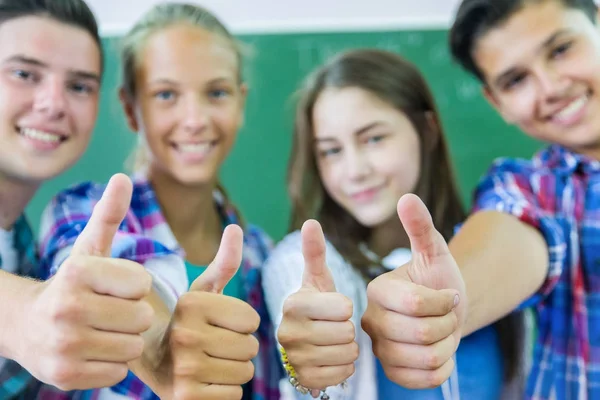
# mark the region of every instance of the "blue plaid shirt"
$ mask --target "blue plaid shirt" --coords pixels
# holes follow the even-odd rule
[[[499,159],[480,183],[475,193],[474,210],[493,210],[507,213],[536,228],[544,235],[549,251],[549,271],[545,282],[539,292],[522,305],[535,306],[538,330],[525,398],[533,400],[577,400],[600,399],[600,162],[572,152],[554,144],[540,152],[531,160]]]

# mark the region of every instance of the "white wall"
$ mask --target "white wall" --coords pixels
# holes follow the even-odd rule
[[[424,28],[439,28],[448,26],[459,0],[200,0],[187,0],[201,4],[211,10],[224,21],[234,33],[259,33],[280,32],[366,30]],[[138,16],[159,1],[155,0],[87,0],[99,19],[103,35],[117,35],[126,31]]]

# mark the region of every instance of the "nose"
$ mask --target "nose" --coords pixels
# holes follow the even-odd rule
[[[183,126],[186,131],[193,134],[201,132],[207,128],[210,120],[210,113],[209,106],[205,104],[201,99],[195,96],[189,96],[184,107]]]
[[[552,102],[564,99],[564,98],[568,91],[569,84],[568,80],[552,68],[549,67],[539,72],[537,78],[539,88],[544,100],[548,102]]]
[[[346,152],[346,161],[345,165],[347,173],[348,178],[353,181],[361,181],[365,179],[369,174],[372,170],[369,160],[365,152],[358,149],[348,149]]]
[[[63,118],[65,116],[67,103],[66,99],[65,86],[59,79],[55,79],[49,78],[38,86],[34,103],[34,110],[44,114],[54,120]]]

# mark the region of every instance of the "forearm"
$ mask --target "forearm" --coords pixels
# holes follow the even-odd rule
[[[540,232],[532,227],[507,214],[491,211],[477,212],[468,219],[459,232],[449,244],[450,250],[460,268],[466,285],[468,304],[467,319],[462,334],[465,336],[504,317],[538,290],[544,281],[548,271],[548,247]]]
[[[0,270],[0,292],[2,295],[2,300],[0,304],[0,357],[18,360],[19,349],[26,347],[21,343],[22,337],[19,333],[24,329],[23,324],[26,320],[28,316],[25,311],[27,303],[31,300],[35,288],[39,283],[31,279],[11,274]]]

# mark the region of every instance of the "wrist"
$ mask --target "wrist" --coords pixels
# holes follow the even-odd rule
[[[155,312],[151,328],[142,334],[145,343],[143,353],[141,357],[128,363],[129,369],[141,380],[150,387],[156,393],[161,395],[164,388],[169,386],[171,379],[171,355],[169,343],[170,337],[171,315],[168,309],[155,292],[152,292],[145,300],[150,303]]]
[[[38,297],[43,283],[31,279],[14,275],[0,271],[0,292],[3,298],[0,313],[0,356],[22,363],[22,355],[26,353],[28,346],[24,341],[30,329],[34,329],[28,323],[34,319],[33,309],[33,305]]]

